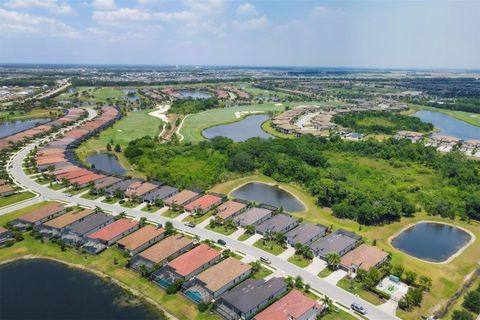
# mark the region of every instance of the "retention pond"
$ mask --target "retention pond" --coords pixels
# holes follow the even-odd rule
[[[266,139],[274,137],[261,129],[261,124],[269,119],[269,115],[251,115],[237,122],[232,123],[228,124],[211,127],[203,130],[202,134],[205,138],[210,139],[219,136],[226,137],[231,139],[237,142],[247,140],[251,138],[257,137]]]
[[[102,171],[106,173],[117,175],[124,175],[127,170],[119,163],[118,158],[114,155],[106,153],[95,154],[86,158],[87,162],[94,166],[97,169]]]

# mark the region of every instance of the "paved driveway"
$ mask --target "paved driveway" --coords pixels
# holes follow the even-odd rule
[[[396,314],[396,311],[398,304],[399,303],[391,299],[388,300],[388,301],[378,306],[379,309],[382,310],[387,313],[394,315]]]
[[[236,239],[243,234],[244,234],[245,231],[246,230],[240,227],[235,231],[235,232],[230,235],[229,234],[229,238],[234,239]]]
[[[174,219],[178,221],[184,221],[182,220],[191,214],[187,212],[185,212],[176,217]]]
[[[262,238],[262,236],[258,234],[255,234],[253,235],[249,238],[243,242],[244,244],[248,245],[252,245],[257,241]]]
[[[212,216],[199,223],[198,226],[198,227],[205,228],[210,222],[214,217]]]
[[[335,285],[343,278],[347,275],[347,272],[343,270],[337,270],[325,278],[324,279],[328,282]]]
[[[315,275],[318,275],[327,265],[327,263],[323,260],[315,256],[311,264],[305,268],[303,269]]]
[[[286,260],[293,255],[294,255],[295,251],[295,249],[294,248],[289,246],[284,252],[277,256],[280,258]]]

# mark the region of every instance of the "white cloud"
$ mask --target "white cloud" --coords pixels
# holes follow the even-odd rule
[[[55,19],[39,16],[34,16],[29,14],[21,13],[14,11],[8,11],[0,8],[0,36],[21,35],[19,34],[40,36],[63,37],[72,38],[76,37],[80,34],[67,25],[60,21]]]
[[[242,22],[236,21],[236,20],[232,22],[232,24],[235,28],[247,30],[252,30],[261,29],[267,26],[268,24],[268,19],[266,16],[262,16],[258,18],[253,18]]]
[[[199,14],[212,14],[220,12],[225,8],[226,2],[225,0],[183,0],[184,3],[188,6],[189,6],[192,11]]]
[[[317,6],[313,8],[310,14],[313,17],[317,17],[322,16],[329,13],[330,11],[330,9],[326,7],[322,6]]]
[[[257,10],[256,10],[255,6],[248,2],[240,5],[239,5],[236,11],[237,14],[242,15],[254,15],[258,14]]]
[[[63,1],[61,2],[57,0],[9,0],[5,5],[10,8],[20,9],[39,8],[45,9],[53,13],[58,14],[70,14],[74,12],[74,9],[67,3]]]
[[[114,0],[94,0],[92,3],[92,7],[99,10],[114,10],[117,8],[116,4]]]
[[[143,10],[132,8],[122,8],[115,11],[93,11],[92,19],[100,24],[113,25],[119,25],[128,24],[132,22],[139,22],[152,20],[153,16],[151,12]]]

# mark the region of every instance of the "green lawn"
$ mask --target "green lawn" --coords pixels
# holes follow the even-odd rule
[[[377,296],[373,293],[362,288],[361,286],[362,285],[357,282],[353,280],[348,279],[348,277],[343,277],[337,284],[337,286],[347,291],[352,293],[352,294],[360,296],[363,299],[375,305],[379,305],[383,303],[385,302]]]
[[[200,216],[196,215],[190,215],[183,219],[182,221],[187,222],[194,222],[196,226],[197,225],[202,222],[208,218],[212,216],[213,212],[214,211],[210,211]]]
[[[66,185],[60,184],[53,184],[53,183],[47,187],[51,188],[49,189],[56,190],[60,190],[66,187],[64,186]]]
[[[273,273],[273,271],[262,266],[260,269],[260,270],[253,274],[251,278],[254,279],[263,279]]]
[[[100,197],[102,196],[98,195],[93,195],[89,193],[87,193],[83,195],[82,194],[81,198],[90,200],[94,200],[99,198]]]
[[[334,272],[334,270],[329,269],[331,268],[325,267],[318,275],[319,277],[324,278],[328,276]]]
[[[226,226],[224,225],[215,226],[214,228],[211,228],[209,224],[208,226],[207,224],[206,229],[225,235],[230,235],[236,231],[237,229],[230,228],[226,228]]]
[[[338,309],[337,308],[338,313],[334,310],[322,317],[321,316],[321,320],[356,320],[358,319],[354,316],[342,310]]]
[[[20,193],[12,194],[12,195],[0,198],[0,207],[8,206],[9,205],[22,201],[32,198],[36,195],[30,192],[22,192]]]
[[[244,234],[240,235],[238,239],[236,240],[243,241],[244,241],[248,239],[253,235],[245,232]]]
[[[274,241],[267,241],[263,239],[260,239],[254,243],[254,246],[265,251],[270,253],[274,255],[278,255],[287,250]]]
[[[293,255],[287,260],[290,262],[296,265],[301,268],[305,268],[306,267],[312,263],[312,260],[307,259],[301,255]]]
[[[122,150],[125,149],[129,142],[132,140],[146,136],[157,136],[161,130],[162,122],[161,120],[147,114],[152,111],[150,110],[143,111],[131,112],[118,121],[111,127],[101,132],[98,137],[94,137],[81,144],[76,150],[76,155],[83,163],[87,163],[86,158],[90,155],[97,153],[102,153],[107,152],[106,146],[112,139],[115,144],[119,144],[122,148]],[[122,153],[115,153],[122,165],[129,170],[125,175],[129,175],[142,177],[144,175],[134,170],[126,158]]]
[[[446,114],[457,119],[468,123],[475,126],[480,126],[480,114],[473,113],[461,111],[450,110],[425,106],[421,105],[409,104],[410,110],[406,113],[412,114],[419,110],[427,110],[439,112]]]
[[[102,201],[103,203],[112,204],[116,203],[120,200],[119,198],[111,197],[110,198],[106,198],[103,200]]]
[[[153,206],[147,207],[149,206],[146,206],[140,210],[145,212],[152,213],[153,213],[159,210],[161,208],[159,207]]]
[[[178,216],[184,212],[179,211],[167,210],[167,211],[161,214],[161,215],[165,217],[172,218],[172,219],[177,217]]]
[[[30,111],[26,113],[22,111],[13,111],[13,114],[10,114],[10,111],[0,111],[0,121],[11,121],[24,120],[42,118],[51,118],[58,117],[61,113],[57,110],[45,109],[39,108],[35,108]]]
[[[89,190],[89,187],[85,187],[83,188],[82,188],[75,190],[72,188],[69,189],[65,191],[65,193],[69,193],[73,195],[76,195],[86,191]]]
[[[269,120],[263,123],[261,127],[263,131],[264,131],[272,135],[280,138],[291,139],[295,139],[297,135],[293,134],[286,134],[278,131],[274,128],[272,126],[272,122],[273,121]]]
[[[0,215],[0,226],[4,226],[7,222],[11,221],[21,216],[34,210],[45,206],[51,203],[54,203],[54,201],[45,201],[43,202],[37,203],[33,205],[25,207],[20,209],[4,215]]]
[[[125,208],[129,208],[131,209],[136,207],[141,204],[140,203],[132,201],[126,201],[120,205]]]
[[[270,111],[281,111],[285,108],[282,106],[276,106],[272,103],[268,103],[264,104],[258,104],[245,106],[226,108],[209,110],[209,111],[199,113],[186,116],[180,131],[180,134],[184,136],[184,142],[198,142],[204,140],[201,133],[206,128],[214,126],[238,121],[243,118],[235,118],[235,112],[250,111],[260,111],[266,113]]]

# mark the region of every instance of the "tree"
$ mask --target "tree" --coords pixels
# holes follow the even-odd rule
[[[334,252],[327,254],[326,259],[328,267],[332,270],[337,270],[340,264],[341,258],[339,254],[335,252]]]
[[[249,234],[255,234],[255,227],[253,225],[249,225],[244,229],[246,229],[246,233]]]
[[[115,150],[114,148],[115,152],[117,152],[118,153],[122,151],[121,146],[117,143],[115,146]]]
[[[480,288],[476,289],[478,290],[473,290],[468,292],[465,297],[463,304],[463,307],[472,312],[476,314],[480,313]]]
[[[297,276],[295,279],[295,287],[299,289],[302,289],[304,285],[303,280],[301,276]]]
[[[145,225],[147,220],[146,217],[141,217],[139,221],[139,226],[142,227]]]
[[[393,265],[391,269],[391,273],[396,276],[400,278],[402,277],[404,271],[404,267],[403,266],[398,264],[399,265]]]
[[[413,271],[406,271],[405,274],[405,282],[410,285],[414,285],[417,277],[417,274]]]
[[[333,302],[329,296],[325,295],[324,295],[322,299],[322,303],[325,305],[327,312],[330,312],[332,310]]]
[[[456,310],[453,312],[452,319],[453,320],[474,320],[474,318],[472,314],[465,310]]]
[[[294,285],[294,281],[293,277],[289,276],[287,276],[287,279],[286,277],[285,282],[289,288],[292,288]]]
[[[432,285],[432,279],[428,277],[423,275],[419,277],[419,285],[422,289],[424,291],[429,291]]]
[[[165,224],[165,232],[167,236],[171,235],[175,233],[175,230],[173,226],[172,222],[168,221]]]
[[[256,272],[258,272],[261,268],[261,262],[257,260],[255,261],[250,262],[250,266],[251,266],[253,271]]]
[[[110,143],[107,143],[106,148],[108,149],[106,150],[110,152],[111,150],[112,152],[112,147]]]

